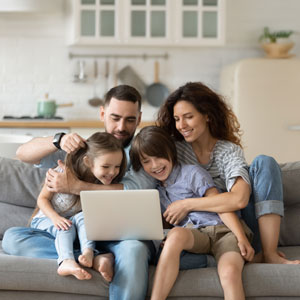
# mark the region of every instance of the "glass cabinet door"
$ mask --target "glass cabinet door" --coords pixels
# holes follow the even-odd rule
[[[150,43],[156,40],[164,41],[169,38],[169,13],[170,15],[169,2],[173,0],[128,0],[127,29],[126,37],[130,41],[139,41],[143,40]]]
[[[93,37],[94,39],[101,38],[115,38],[117,35],[117,25],[118,10],[117,12],[118,7],[117,2],[118,4],[119,0],[80,0],[80,36],[84,38],[89,38]]]
[[[177,0],[180,2],[177,8],[177,13],[178,17],[181,22],[178,22],[178,27],[177,42],[183,43],[185,42],[189,43],[214,44],[220,44],[223,42],[224,30],[224,22],[223,18],[224,12],[224,0]]]

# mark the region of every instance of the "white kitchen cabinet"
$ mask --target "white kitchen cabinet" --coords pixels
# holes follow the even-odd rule
[[[225,14],[225,0],[73,0],[69,1],[70,13],[70,38],[69,43],[73,45],[125,45],[180,46],[222,45],[224,42],[225,22],[224,18]]]
[[[258,58],[242,60],[230,66],[225,67],[221,76],[221,91],[225,96],[239,120],[243,133],[242,140],[247,161],[250,163],[256,155],[263,154],[273,156],[277,161],[281,163],[300,160],[300,98],[299,94],[300,78],[300,59],[275,59]]]

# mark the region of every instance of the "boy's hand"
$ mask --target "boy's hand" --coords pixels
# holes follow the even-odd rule
[[[59,230],[67,230],[71,227],[72,223],[72,221],[63,217],[58,215],[59,216],[57,216],[53,218],[52,217],[52,221],[55,227]]]
[[[187,215],[189,213],[184,204],[186,204],[181,199],[170,204],[167,208],[163,215],[163,216],[167,222],[173,225],[178,225]]]
[[[240,249],[242,257],[247,261],[252,261],[254,257],[255,252],[251,245],[247,239],[243,239],[238,241],[238,246]]]

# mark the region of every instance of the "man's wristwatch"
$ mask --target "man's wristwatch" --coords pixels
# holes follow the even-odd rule
[[[56,148],[60,150],[61,149],[60,144],[62,137],[67,133],[62,132],[55,134],[55,135],[53,139],[53,143]]]

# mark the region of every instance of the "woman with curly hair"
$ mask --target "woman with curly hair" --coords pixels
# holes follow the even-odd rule
[[[273,158],[263,155],[257,156],[249,166],[247,165],[241,145],[241,132],[239,123],[233,112],[224,101],[222,97],[200,82],[189,82],[173,92],[159,110],[157,121],[157,125],[166,130],[175,139],[179,162],[187,164],[198,164],[208,171],[212,177],[217,187],[221,193],[210,197],[204,197],[200,202],[190,198],[183,201],[176,201],[168,206],[164,214],[165,220],[172,224],[178,224],[190,211],[204,211],[220,213],[234,211],[242,209],[242,217],[254,233],[253,246],[257,254],[254,261],[263,261],[269,263],[291,263],[298,264],[300,261],[291,261],[286,259],[283,254],[277,251],[281,218],[284,214],[282,185],[280,168]]]

